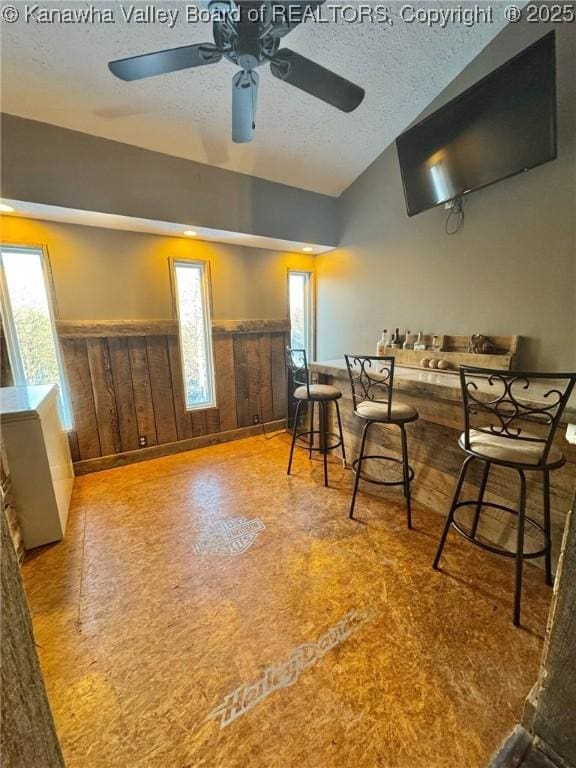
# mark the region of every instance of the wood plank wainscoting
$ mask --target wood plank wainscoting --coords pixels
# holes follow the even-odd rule
[[[262,424],[284,426],[287,406],[287,390],[284,350],[289,341],[289,320],[226,321],[213,323],[213,336],[217,408],[186,412],[182,376],[177,323],[171,320],[159,321],[57,322],[74,414],[74,429],[69,435],[72,455],[77,475],[246,436],[262,429]],[[141,447],[141,438],[145,438],[146,447]]]

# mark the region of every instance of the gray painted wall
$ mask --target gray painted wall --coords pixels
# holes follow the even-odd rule
[[[1,121],[2,196],[6,198],[178,223],[332,246],[337,243],[336,212],[337,199],[331,197],[249,176],[47,124],[4,114]]]
[[[466,221],[464,232],[450,238],[444,234],[445,210],[438,208],[407,218],[395,145],[388,148],[339,199],[339,216],[342,229],[340,249],[317,257],[318,318],[318,353],[321,360],[343,355],[343,351],[374,353],[382,327],[449,333],[519,334],[528,337],[521,355],[521,365],[549,370],[576,369],[576,79],[576,34],[569,24],[557,28],[559,151],[558,160],[470,195],[465,199]],[[511,24],[479,55],[426,111],[430,113],[547,32],[550,26]]]
[[[201,241],[195,238],[173,237],[21,218],[12,215],[1,217],[2,242],[8,244],[43,244],[49,256],[57,317],[62,320],[146,320],[172,318],[174,310],[169,258],[195,259],[209,263],[213,320],[248,319],[283,319],[288,316],[287,295],[287,273],[289,269],[314,270],[314,256],[303,253],[274,251]]]

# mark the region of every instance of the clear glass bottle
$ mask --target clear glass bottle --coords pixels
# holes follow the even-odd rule
[[[404,342],[402,346],[403,349],[408,350],[413,348],[413,344],[410,339],[411,339],[411,331],[407,329],[405,336]]]
[[[414,350],[422,351],[426,349],[426,346],[423,337],[423,332],[419,330],[418,335],[413,347]]]
[[[376,356],[382,356],[386,354],[386,350],[388,345],[388,334],[387,329],[383,329],[381,339],[378,341],[376,349]]]

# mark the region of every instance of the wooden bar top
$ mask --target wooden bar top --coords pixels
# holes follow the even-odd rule
[[[428,397],[439,400],[456,403],[461,403],[460,378],[452,372],[445,372],[437,370],[425,369],[420,370],[396,365],[394,371],[394,388],[415,395]],[[340,358],[331,360],[313,362],[310,367],[313,372],[338,379],[343,378],[347,380],[348,376],[345,360]],[[545,382],[536,382],[531,385],[530,390],[533,395],[528,402],[546,402],[544,398],[545,393],[554,387],[555,380],[551,379]],[[576,424],[576,391],[570,399],[561,419],[562,423]],[[478,377],[477,382],[479,392],[489,393],[495,391],[488,384],[486,378]]]

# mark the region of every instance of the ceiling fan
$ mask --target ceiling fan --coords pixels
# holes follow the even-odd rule
[[[364,89],[288,48],[280,48],[280,40],[326,0],[200,0],[200,4],[213,14],[213,31],[214,43],[195,44],[126,58],[109,62],[108,67],[115,76],[127,82],[185,69],[218,63],[223,57],[242,69],[234,75],[232,82],[232,140],[237,143],[249,142],[254,138],[259,78],[257,68],[268,62],[273,76],[345,112],[351,112],[358,107],[364,96]]]

